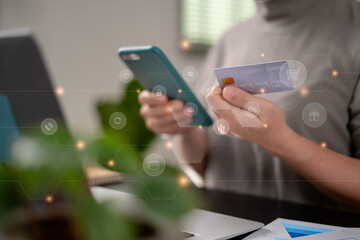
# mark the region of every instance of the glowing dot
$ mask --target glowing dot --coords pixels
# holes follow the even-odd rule
[[[202,125],[201,125],[197,128],[202,129]]]
[[[186,51],[190,50],[191,46],[191,44],[188,40],[184,39],[180,42],[180,48],[185,51]]]
[[[85,143],[84,141],[80,140],[76,142],[76,147],[78,150],[82,150],[85,149],[86,144]]]
[[[170,112],[172,112],[172,107],[170,105],[168,108],[167,106],[167,111]]]
[[[167,149],[171,149],[172,147],[172,142],[171,141],[167,141],[165,144],[165,145]]]
[[[141,93],[139,92],[142,90],[138,89],[136,91],[137,93]]]
[[[46,203],[52,203],[54,199],[52,195],[47,195],[45,198]]]
[[[265,128],[269,127],[268,126],[268,124],[266,123],[262,126]]]
[[[189,186],[191,182],[188,177],[187,177],[184,175],[179,175],[177,178],[177,183],[179,187],[183,187],[184,188]]]
[[[266,92],[265,88],[261,88],[260,91],[260,93],[265,93]]]
[[[302,89],[301,87],[300,94],[303,98],[304,97],[308,96],[309,92],[309,90],[305,87],[303,87]]]
[[[178,93],[182,93],[182,89],[178,89]]]
[[[327,143],[326,142],[322,142],[321,145],[322,148],[326,148],[327,147]]]
[[[339,73],[338,72],[337,70],[333,70],[332,72],[332,76],[335,77],[337,77]]]
[[[55,90],[56,97],[57,96],[63,96],[64,95],[64,91],[65,91],[63,87],[59,86],[61,87],[57,87]]]
[[[114,167],[115,165],[115,161],[112,159],[110,159],[107,164],[109,167]]]
[[[260,55],[263,59],[265,57],[265,53],[261,53]]]

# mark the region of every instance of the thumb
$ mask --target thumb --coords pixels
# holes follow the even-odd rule
[[[222,95],[225,100],[234,106],[238,107],[245,110],[252,112],[260,117],[262,112],[261,109],[256,109],[252,110],[248,109],[250,105],[251,106],[257,108],[261,108],[264,110],[269,104],[267,100],[259,97],[254,96],[248,93],[241,89],[232,86],[228,86],[223,89]],[[253,111],[255,110],[256,112]]]

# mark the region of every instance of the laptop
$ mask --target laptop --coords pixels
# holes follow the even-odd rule
[[[5,161],[9,156],[9,147],[16,137],[27,131],[41,131],[40,124],[45,119],[52,119],[65,124],[65,120],[62,113],[60,106],[54,94],[54,90],[44,63],[39,50],[34,40],[31,36],[31,31],[28,29],[20,29],[16,30],[6,30],[0,31],[0,113],[0,142],[6,144],[1,144],[0,149],[0,162]]]
[[[258,222],[208,211],[199,209],[194,209],[180,221],[181,228],[179,230],[184,233],[184,239],[189,240],[222,240],[229,239],[257,230],[265,225],[259,222]],[[130,206],[132,205],[136,197],[128,193],[102,187],[92,187],[91,192],[97,202],[111,202],[115,209],[122,209],[123,204],[129,202]]]
[[[0,31],[0,113],[0,138],[0,142],[4,143],[4,138],[10,145],[11,136],[15,136],[30,128],[41,131],[40,124],[43,119],[50,118],[56,119],[64,124],[65,122],[60,106],[56,98],[52,84],[39,50],[29,30],[12,30],[10,31]],[[216,213],[198,209],[196,209],[182,219],[181,229],[184,233],[184,239],[195,240],[229,239],[236,236],[256,230],[264,226],[262,223]],[[119,199],[123,203],[132,196],[126,193],[101,187],[92,187],[91,191],[95,199],[99,202],[111,200],[119,204]],[[7,152],[2,152],[0,147],[0,158],[6,156]],[[3,151],[8,148],[4,146]]]

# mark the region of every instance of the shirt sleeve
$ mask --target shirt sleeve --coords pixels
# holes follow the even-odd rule
[[[350,120],[349,127],[350,129],[353,146],[354,152],[354,157],[355,157],[360,159],[360,75],[359,75],[355,89],[353,93],[353,97],[351,102],[349,106],[350,116]]]

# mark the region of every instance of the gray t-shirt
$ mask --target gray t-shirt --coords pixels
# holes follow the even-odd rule
[[[271,1],[257,1],[258,12],[256,16],[248,21],[239,24],[226,33],[210,51],[204,65],[203,74],[195,88],[204,92],[217,82],[212,68],[244,65],[279,60],[295,60],[303,63],[307,72],[306,82],[293,91],[258,95],[269,99],[279,105],[285,112],[288,125],[299,134],[317,143],[326,142],[329,149],[351,157],[360,158],[360,87],[359,83],[360,67],[360,2],[348,0],[273,0]],[[268,153],[257,145],[240,139],[216,135],[211,127],[207,131],[210,142],[210,149],[205,178],[205,187],[290,201],[335,207],[340,206],[318,190],[296,173],[289,165]],[[324,117],[324,113],[316,107],[304,109],[309,103],[315,103],[314,107],[320,104],[325,108],[327,115],[326,121],[320,127],[309,127],[305,121],[316,121]],[[303,111],[311,111],[308,120],[303,120]],[[302,97],[299,91],[303,88],[308,89],[308,95]],[[337,71],[338,76],[332,77],[333,69]]]

